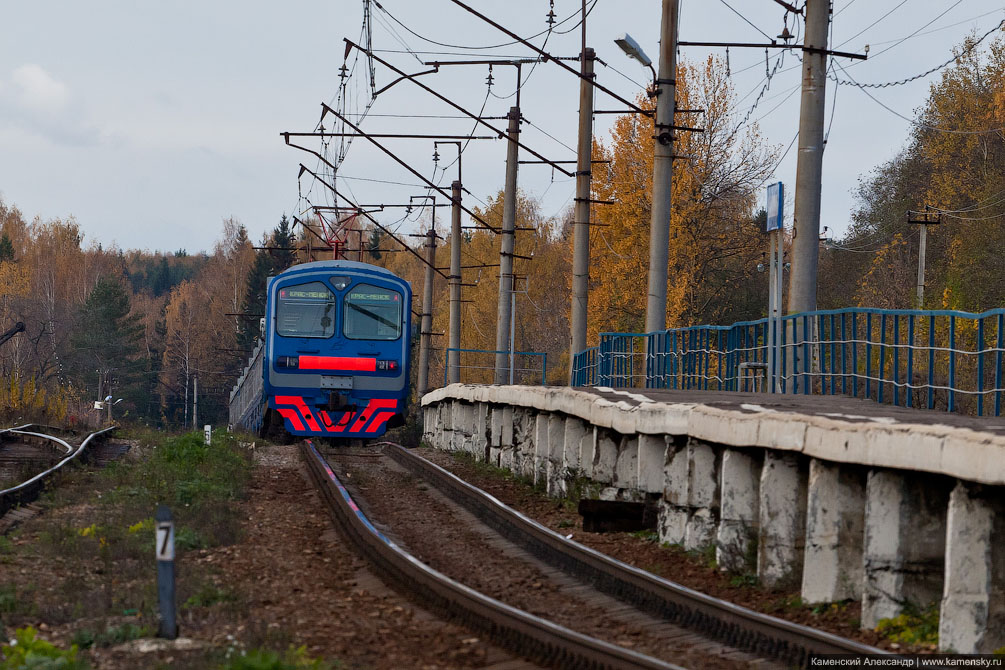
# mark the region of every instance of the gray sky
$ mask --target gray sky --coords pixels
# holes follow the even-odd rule
[[[270,2],[242,1],[133,3],[96,0],[86,3],[66,1],[5,3],[0,11],[5,36],[0,42],[0,196],[30,217],[76,217],[88,241],[145,249],[209,249],[220,233],[222,219],[232,216],[244,223],[255,240],[298,206],[297,172],[300,161],[314,169],[316,159],[283,145],[280,131],[311,131],[319,119],[320,103],[336,99],[344,37],[359,40],[363,0]],[[832,47],[855,52],[871,44],[869,62],[839,61],[860,84],[908,78],[944,62],[967,33],[983,34],[1005,17],[1002,4],[985,0],[835,0]],[[822,224],[840,233],[846,229],[856,180],[889,158],[908,141],[909,125],[855,88],[828,83],[827,118],[833,121],[825,156]],[[633,97],[650,72],[624,56],[611,40],[628,31],[656,59],[660,4],[657,0],[598,0],[588,20],[588,42],[610,67],[597,66],[599,81],[626,97]],[[574,159],[579,80],[552,64],[541,64],[530,74],[523,87],[524,141],[553,160]],[[451,45],[497,45],[511,40],[445,0],[381,0],[387,11],[421,36]],[[363,126],[371,132],[469,133],[473,124],[458,118],[394,118],[383,114],[453,115],[457,113],[405,81],[379,96]],[[419,60],[498,56],[530,57],[529,50],[515,45],[476,51],[433,45],[408,32],[374,7],[373,43],[382,56],[410,73],[424,69]],[[422,80],[473,111],[502,116],[512,103],[513,69],[495,68],[493,92],[486,100],[486,67],[449,68]],[[794,137],[798,121],[800,72],[795,53],[789,53],[750,118],[758,121],[765,137],[784,151]],[[765,37],[719,0],[682,0],[680,40],[762,42]],[[501,141],[471,142],[463,161],[465,187],[482,200],[502,187],[505,147]],[[559,213],[572,202],[573,182],[543,166],[521,166],[520,187],[541,198],[544,213]],[[419,181],[361,140],[354,141],[340,175],[415,184]],[[549,0],[515,0],[497,4],[473,0],[475,5],[523,36],[544,30]],[[731,49],[730,60],[741,119],[756,99],[765,79],[765,51]],[[908,118],[923,101],[937,74],[904,86],[871,90],[877,99]],[[401,202],[424,188],[347,179],[344,183],[362,204]],[[781,32],[784,9],[770,0],[727,0],[768,36]],[[431,140],[388,140],[392,146],[426,176],[433,176]],[[579,53],[580,31],[550,35],[546,50],[560,57]],[[795,146],[777,168],[776,178],[794,189]],[[396,210],[379,216],[408,233],[420,225]],[[305,176],[301,183],[314,204],[326,204],[325,191]],[[554,12],[562,20],[579,10],[579,0],[555,0]],[[598,115],[594,132],[604,136],[614,117]],[[616,102],[598,93],[597,109],[615,109]],[[391,73],[377,65],[377,86],[390,82]],[[435,172],[438,183],[450,184],[454,169]],[[685,48],[685,58],[701,59],[708,51]],[[456,149],[443,147],[440,155],[452,156]],[[358,71],[352,86],[365,86]],[[771,67],[781,52],[769,53]]]

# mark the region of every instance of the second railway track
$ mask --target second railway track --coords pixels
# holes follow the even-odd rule
[[[125,445],[107,444],[104,440],[115,428],[108,428],[90,433],[76,441],[71,438],[65,438],[65,431],[45,426],[27,425],[0,430],[0,471],[3,475],[0,479],[0,531],[12,525],[6,515],[17,507],[30,504],[56,475],[72,464],[87,461],[101,465],[121,454],[126,449]]]
[[[398,446],[386,444],[384,457],[374,458],[376,453],[331,452],[334,468],[310,445],[302,450],[314,478],[331,504],[342,509],[338,522],[389,580],[418,593],[437,609],[457,616],[470,626],[488,632],[497,642],[537,661],[557,667],[674,667],[674,663],[693,668],[806,666],[811,653],[883,653],[865,645],[765,615],[701,594],[620,562],[568,540],[511,509],[443,469]],[[490,548],[471,549],[472,556],[439,556],[431,544],[458,544],[457,534],[426,540],[422,528],[399,528],[397,517],[388,530],[420,555],[390,556],[402,550],[362,516],[348,489],[362,495],[362,504],[384,521],[394,505],[429,508],[429,533],[438,533],[435,524],[465,526],[462,535],[478,524],[470,514],[502,538],[477,540],[475,544],[487,542]],[[467,519],[444,520],[431,511],[438,503],[427,485],[466,510]],[[444,586],[436,581],[446,575],[412,574],[426,562],[470,586]],[[541,618],[520,611],[516,622],[503,623],[496,606],[514,611],[514,606],[538,612]],[[470,602],[472,589],[483,590],[509,603]],[[379,488],[413,479],[412,487],[403,486],[382,503]],[[394,460],[397,475],[375,475],[373,467],[386,468],[380,458]],[[521,589],[548,593],[545,601],[520,594]],[[412,526],[421,526],[423,514],[411,509]],[[543,619],[559,619],[567,628]],[[520,548],[513,551],[503,546],[508,542]],[[471,560],[482,569],[471,570]],[[335,470],[343,473],[344,485]]]

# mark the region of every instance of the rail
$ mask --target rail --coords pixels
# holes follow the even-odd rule
[[[518,373],[534,373],[535,378],[538,371],[538,367],[514,367],[516,357],[529,357],[541,359],[540,372],[541,385],[547,385],[547,352],[537,352],[503,351],[457,348],[446,348],[446,356],[449,361],[450,352],[474,354],[482,354],[494,356],[500,354],[508,356],[512,354],[513,359],[507,369],[511,371],[510,382],[516,384],[525,383],[529,376],[525,374],[514,376]],[[477,370],[482,372],[469,375],[467,381],[473,383],[491,383],[496,368],[494,360],[490,363],[478,365],[473,363],[465,364],[458,362],[457,367],[461,370]],[[447,385],[447,377],[450,366],[444,366],[444,385]]]
[[[469,484],[450,472],[398,445],[388,443],[391,458],[413,473],[425,479],[506,538],[518,544],[542,560],[637,608],[696,631],[727,644],[801,666],[807,665],[812,654],[886,654],[881,650],[828,633],[763,614],[693,590],[632,566],[568,539],[504,504],[491,495]]]
[[[67,455],[56,464],[44,471],[15,486],[0,491],[0,514],[4,513],[13,506],[26,502],[35,496],[44,486],[46,480],[63,468],[81,458],[92,439],[101,438],[118,427],[114,426],[88,434],[79,447],[74,448],[63,440],[54,436],[22,430],[29,426],[22,426],[15,429],[9,429],[1,432],[8,434],[23,434],[51,440],[67,449]]]
[[[1002,414],[1005,337],[1005,308],[978,313],[943,310],[893,310],[866,308],[814,311],[780,318],[740,322],[727,326],[696,326],[651,333],[601,333],[598,346],[574,355],[572,385],[733,391],[758,390],[781,393],[848,395],[900,406],[942,410],[980,416]]]
[[[675,666],[628,649],[586,636],[488,597],[447,577],[410,555],[376,529],[359,508],[335,473],[309,440],[301,444],[301,453],[310,474],[342,530],[358,549],[386,578],[422,598],[423,603],[462,622],[466,626],[479,629],[501,645],[549,665],[602,669],[646,669],[681,670]]]

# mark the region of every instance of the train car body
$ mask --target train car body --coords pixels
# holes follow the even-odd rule
[[[374,438],[403,421],[409,392],[411,312],[411,289],[408,283],[386,269],[358,262],[338,260],[313,262],[294,266],[268,281],[263,342],[258,345],[231,396],[231,423],[260,434],[282,426],[291,435],[336,438]]]

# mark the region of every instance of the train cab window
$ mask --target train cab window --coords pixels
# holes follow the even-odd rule
[[[330,337],[334,334],[335,324],[335,295],[323,282],[311,282],[303,284],[282,287],[278,290],[277,309],[277,331],[279,335],[295,337],[322,338]]]
[[[345,300],[344,335],[351,339],[384,340],[396,340],[401,336],[402,306],[402,295],[393,290],[366,284],[359,284],[346,294]]]

